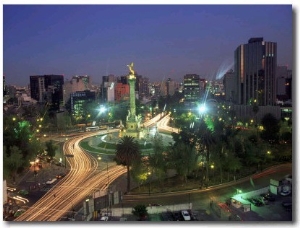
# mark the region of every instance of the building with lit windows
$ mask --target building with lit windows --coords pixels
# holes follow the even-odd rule
[[[84,91],[78,91],[70,94],[71,112],[72,114],[75,119],[82,119],[86,118],[87,112],[86,108],[88,103],[91,103],[95,101],[96,97],[96,93],[93,91],[86,90]]]
[[[277,43],[264,41],[262,37],[257,38],[253,38],[249,39],[248,43],[238,46],[234,53],[234,70],[236,79],[237,87],[237,93],[235,97],[235,103],[242,105],[246,105],[250,104],[251,100],[257,100],[259,105],[275,105],[276,101],[276,83],[275,76],[276,78],[277,58]]]
[[[117,83],[115,87],[115,101],[118,102],[124,100],[129,100],[129,96],[130,90],[129,84]]]
[[[115,99],[115,90],[114,88],[117,80],[116,79],[114,75],[107,75],[109,76],[104,76],[102,77],[101,94],[101,101],[105,103],[107,102],[111,102],[113,103]]]
[[[30,76],[30,84],[31,98],[35,99],[37,102],[42,103],[48,103],[50,106],[52,110],[59,110],[63,103],[63,94],[64,76],[62,75],[36,75],[34,76]]]
[[[68,102],[68,101],[70,98],[70,94],[76,92],[81,91],[90,90],[91,84],[90,76],[87,75],[79,76],[76,75],[71,78],[71,80],[66,80],[64,84],[64,103]]]
[[[200,99],[200,76],[196,74],[186,74],[184,77],[184,104],[191,107],[195,105],[197,101],[198,103]]]

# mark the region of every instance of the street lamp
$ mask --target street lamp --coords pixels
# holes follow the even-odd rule
[[[200,117],[201,118],[207,110],[206,105],[205,107],[205,103],[204,103],[198,107],[198,110]]]
[[[151,194],[151,182],[152,181],[148,180],[149,186],[148,193],[150,197]],[[148,179],[151,174],[150,170],[148,173]]]
[[[67,157],[74,157],[74,155],[72,154],[65,154],[65,170],[66,168],[66,161]]]
[[[242,190],[238,189],[236,189],[236,194],[241,194],[242,192]]]
[[[111,193],[109,187],[109,179],[108,164],[108,160],[106,160],[106,164],[107,180],[107,194],[105,199],[106,201],[105,206],[107,207],[106,212],[106,216],[108,216],[108,211],[110,206],[111,207],[110,195]],[[99,162],[103,159],[98,155],[97,159],[98,159]]]
[[[213,173],[213,179],[214,177],[214,164],[211,164],[210,168],[212,169]]]
[[[109,177],[108,166],[108,162],[106,159],[106,164],[107,178],[107,187],[109,184]],[[102,159],[98,154],[98,158],[97,156],[98,161],[101,161]]]

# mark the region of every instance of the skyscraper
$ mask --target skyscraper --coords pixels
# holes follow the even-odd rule
[[[250,104],[252,100],[256,100],[258,104],[263,106],[270,105],[275,105],[276,99],[276,84],[275,82],[277,62],[277,43],[273,42],[268,42],[264,41],[262,37],[257,38],[253,38],[249,39],[248,43],[240,45],[234,52],[234,69],[237,85],[237,95],[234,100],[237,104],[246,105]]]
[[[114,75],[109,75],[107,76],[102,76],[101,94],[101,101],[104,102],[114,102],[115,98],[114,96],[115,94],[114,88],[116,81],[116,79]]]
[[[63,102],[63,89],[64,79],[63,75],[37,75],[35,76],[30,76],[30,83],[31,97],[37,101],[38,102],[43,103],[47,103],[51,105],[51,109],[55,110],[59,110],[60,106]]]
[[[71,80],[66,80],[64,86],[64,103],[68,102],[68,101],[70,98],[70,94],[73,93],[80,91],[90,90],[91,84],[90,76],[87,75],[79,76],[76,75],[71,78]]]
[[[235,79],[233,70],[230,70],[224,75],[223,82],[225,89],[225,100],[228,101],[232,101],[236,95],[236,81]]]
[[[184,77],[184,104],[191,107],[197,103],[195,102],[199,102],[200,96],[200,76],[196,74],[186,74]]]

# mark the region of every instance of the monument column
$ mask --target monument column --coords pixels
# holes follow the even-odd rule
[[[134,120],[136,115],[135,97],[135,85],[136,81],[135,76],[134,78],[130,78],[128,79],[130,88],[130,114],[129,118],[130,120]]]
[[[129,64],[131,65],[127,65],[129,68],[129,72],[130,70],[128,77],[128,81],[130,89],[130,106],[128,112],[126,124],[125,135],[131,136],[136,138],[140,138],[144,136],[143,131],[140,126],[141,118],[141,116],[136,116],[136,111],[135,92],[135,86],[136,80],[135,73],[133,69],[133,63]]]

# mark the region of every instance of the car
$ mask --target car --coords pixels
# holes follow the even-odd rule
[[[243,220],[239,215],[235,214],[233,217],[235,221],[243,221]]]
[[[269,203],[268,199],[263,196],[262,196],[257,199],[265,205],[268,205]]]
[[[63,167],[64,165],[60,162],[56,162],[55,165]]]
[[[19,209],[14,213],[14,217],[17,217],[24,213],[26,210],[24,209]]]
[[[254,204],[254,202],[253,198],[247,198],[246,200],[253,204]]]
[[[275,196],[269,193],[265,194],[262,195],[262,196],[269,201],[273,201],[271,202],[275,201]]]
[[[292,176],[293,175],[289,174],[285,176],[285,180],[290,181],[288,182],[292,183]]]
[[[258,207],[263,206],[263,203],[257,199],[255,198],[249,198],[248,201],[253,204],[253,205]]]
[[[191,219],[191,217],[187,210],[182,210],[181,213],[183,217],[184,220],[186,221],[190,221]]]
[[[7,191],[11,191],[12,192],[16,191],[16,188],[12,187],[7,187]]]
[[[281,190],[280,195],[285,196],[287,196],[291,194],[291,186],[289,185],[283,185],[282,188],[282,192]]]
[[[162,212],[161,216],[162,214],[162,220],[165,221],[174,221],[174,219],[173,215],[171,211],[166,211],[168,212]]]
[[[57,179],[61,179],[61,178],[65,177],[65,174],[63,173],[61,173],[57,175],[56,176]]]
[[[50,179],[45,183],[48,185],[50,185],[54,183],[57,179],[58,178],[52,178],[54,179]]]
[[[109,219],[109,217],[107,216],[102,216],[100,219],[100,221],[108,221]]]
[[[179,212],[173,212],[173,215],[174,221],[181,221],[182,220],[181,216]]]
[[[160,204],[155,203],[153,204],[149,204],[149,207],[154,206],[163,206]]]

